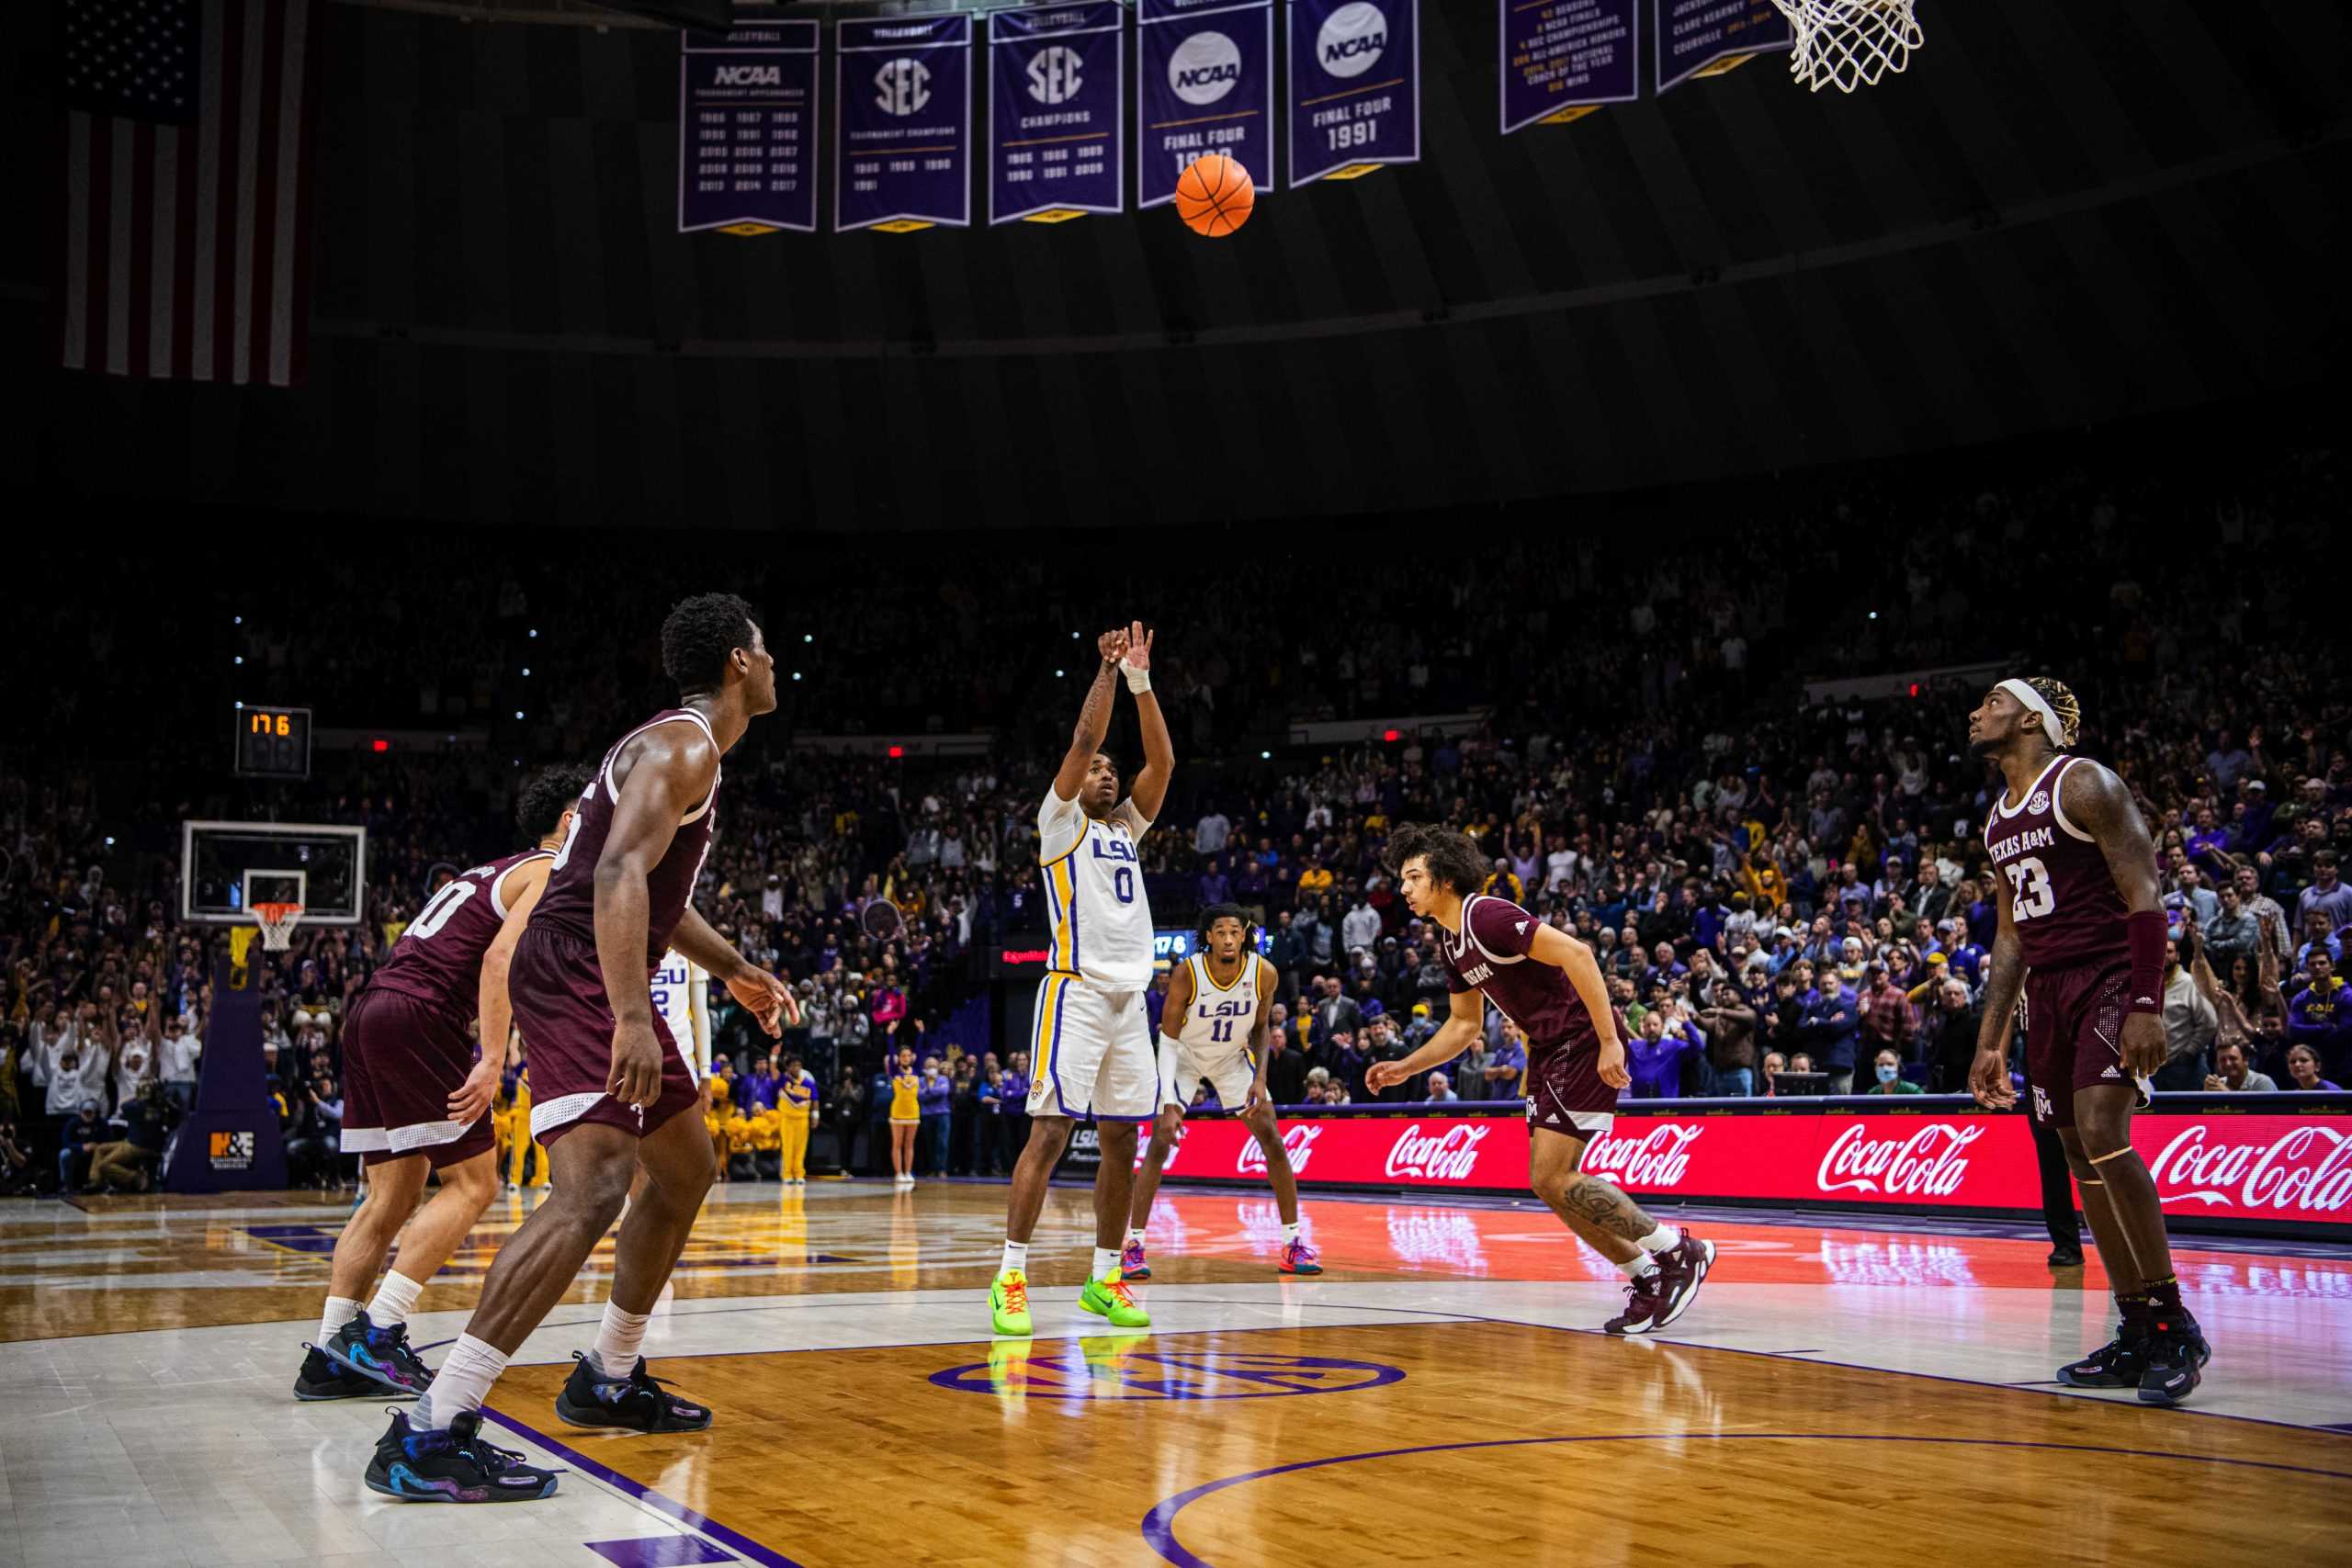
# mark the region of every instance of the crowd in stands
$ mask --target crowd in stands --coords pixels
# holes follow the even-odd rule
[[[1594,529],[1526,540],[1432,570],[1430,551],[1268,542],[1231,571],[1169,569],[1150,551],[1065,574],[1048,552],[959,540],[814,594],[799,580],[852,569],[863,544],[726,558],[725,582],[764,606],[786,704],[729,759],[719,834],[698,907],[749,954],[792,978],[805,1019],[774,1043],[715,989],[714,1040],[730,1079],[713,1134],[752,1174],[788,1152],[776,1097],[797,1056],[823,1124],[869,1169],[887,1166],[893,1067],[905,1048],[922,1100],[923,1168],[988,1171],[1010,1162],[1026,1072],[967,1004],[986,988],[991,947],[1039,932],[1035,809],[1091,668],[1091,632],[1141,610],[1161,628],[1154,679],[1175,731],[1180,767],[1143,866],[1159,926],[1227,900],[1260,912],[1281,990],[1270,1083],[1282,1104],[1363,1102],[1368,1064],[1408,1054],[1446,1010],[1432,931],[1404,909],[1382,852],[1400,821],[1445,820],[1476,833],[1494,860],[1491,886],[1595,945],[1623,1017],[1636,1096],[1960,1089],[1973,1045],[1996,895],[1979,834],[1993,782],[1963,741],[1984,681],[1928,678],[1893,699],[1809,701],[1798,680],[1989,660],[2067,680],[2086,714],[2081,746],[2130,782],[2155,834],[2173,933],[2162,1089],[2330,1089],[2352,1070],[2342,952],[2352,919],[2352,692],[2324,560],[2343,489],[2332,446],[2284,446],[2220,487],[2052,468],[1995,491],[1867,485],[1773,529],[1694,525],[1687,549]],[[39,733],[88,731],[91,670],[213,666],[166,694],[131,743],[0,750],[0,1182],[138,1187],[192,1085],[221,929],[178,920],[177,821],[214,814],[367,824],[370,906],[358,926],[302,928],[288,953],[258,955],[270,1070],[302,1178],[334,1179],[340,1012],[442,875],[513,847],[508,793],[523,764],[592,758],[626,724],[666,702],[651,645],[662,606],[711,577],[693,551],[565,550],[559,571],[520,534],[475,541],[458,570],[316,567],[303,593],[257,598],[241,580],[143,559],[107,604],[32,606],[17,673]],[[311,702],[325,725],[442,730],[444,748],[322,750],[309,783],[248,786],[222,776],[217,732],[233,696]],[[1455,1065],[1380,1098],[1518,1099],[1526,1043],[1495,1014],[1482,1043]],[[911,757],[848,752],[819,737],[906,735]],[[1360,718],[1364,739],[1306,745],[1292,725]],[[903,930],[877,939],[859,916],[876,898],[902,911]],[[986,733],[969,755],[929,756],[922,737]],[[1338,577],[1353,609],[1291,593]],[[1374,739],[1384,719],[1464,715]],[[647,606],[616,638],[618,604]]]

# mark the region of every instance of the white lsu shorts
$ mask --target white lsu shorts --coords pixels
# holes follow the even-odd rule
[[[1237,1113],[1245,1108],[1255,1077],[1254,1066],[1245,1047],[1227,1046],[1207,1057],[1168,1032],[1161,1034],[1159,1050],[1159,1070],[1161,1106],[1189,1107],[1193,1089],[1204,1077],[1213,1086],[1221,1107]]]
[[[1029,1115],[1145,1122],[1157,1116],[1159,1077],[1142,991],[1107,992],[1076,976],[1056,972],[1040,982],[1033,1034],[1032,1081],[1027,1105]]]

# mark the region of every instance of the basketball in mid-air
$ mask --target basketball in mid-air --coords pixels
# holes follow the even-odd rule
[[[1184,170],[1176,187],[1175,205],[1184,222],[1198,233],[1210,238],[1222,238],[1238,230],[1249,220],[1254,206],[1254,187],[1250,173],[1227,154],[1220,152],[1202,156]]]

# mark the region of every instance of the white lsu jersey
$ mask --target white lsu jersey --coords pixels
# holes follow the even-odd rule
[[[1255,953],[1245,953],[1238,976],[1229,987],[1219,987],[1210,976],[1208,956],[1196,953],[1185,961],[1192,973],[1192,1000],[1182,1019],[1176,1021],[1162,1018],[1162,1034],[1171,1036],[1194,1062],[1207,1064],[1232,1054],[1247,1052],[1260,1004],[1259,966],[1262,961]]]
[[[1049,966],[1053,972],[1070,974],[1110,992],[1139,992],[1149,985],[1154,972],[1153,929],[1136,845],[1151,825],[1129,799],[1121,801],[1104,820],[1090,818],[1075,800],[1061,800],[1050,786],[1039,812],[1040,860],[1051,937]]]
[[[1185,961],[1192,974],[1192,998],[1181,1020],[1162,1016],[1159,1074],[1163,1105],[1187,1106],[1194,1085],[1204,1077],[1216,1089],[1220,1105],[1236,1111],[1245,1108],[1257,1065],[1248,1052],[1261,1005],[1260,981],[1262,958],[1246,952],[1238,975],[1229,987],[1220,987],[1210,977],[1207,955],[1197,953]]]

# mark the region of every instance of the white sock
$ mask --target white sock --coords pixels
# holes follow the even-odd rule
[[[1000,1273],[1025,1269],[1028,1244],[1009,1240],[1004,1241]]]
[[[423,1289],[423,1283],[397,1271],[387,1273],[368,1309],[371,1321],[379,1327],[405,1323]]]
[[[594,1370],[607,1378],[627,1378],[635,1368],[651,1314],[635,1314],[623,1311],[608,1300],[594,1344],[588,1355]]]
[[[318,1344],[323,1346],[331,1342],[341,1328],[354,1318],[361,1309],[361,1303],[356,1299],[331,1296],[325,1299]]]
[[[479,1413],[489,1390],[507,1365],[509,1354],[469,1334],[463,1334],[450,1348],[431,1385],[414,1405],[411,1418],[412,1427],[426,1431],[446,1428],[459,1414]]]
[[[1681,1242],[1682,1233],[1679,1227],[1669,1227],[1660,1224],[1649,1235],[1637,1239],[1636,1244],[1646,1254],[1656,1254],[1670,1250]]]
[[[1097,1247],[1092,1251],[1091,1278],[1100,1280],[1120,1278],[1122,1273],[1119,1250]]]
[[[1130,1227],[1126,1234],[1126,1240],[1129,1245],[1141,1246],[1145,1243],[1145,1228],[1139,1227]]]
[[[1630,1278],[1637,1280],[1649,1276],[1659,1270],[1654,1255],[1647,1251],[1637,1252],[1635,1258],[1620,1266]]]
[[[1287,1247],[1300,1240],[1301,1223],[1294,1221],[1283,1224],[1282,1228],[1283,1244]]]

